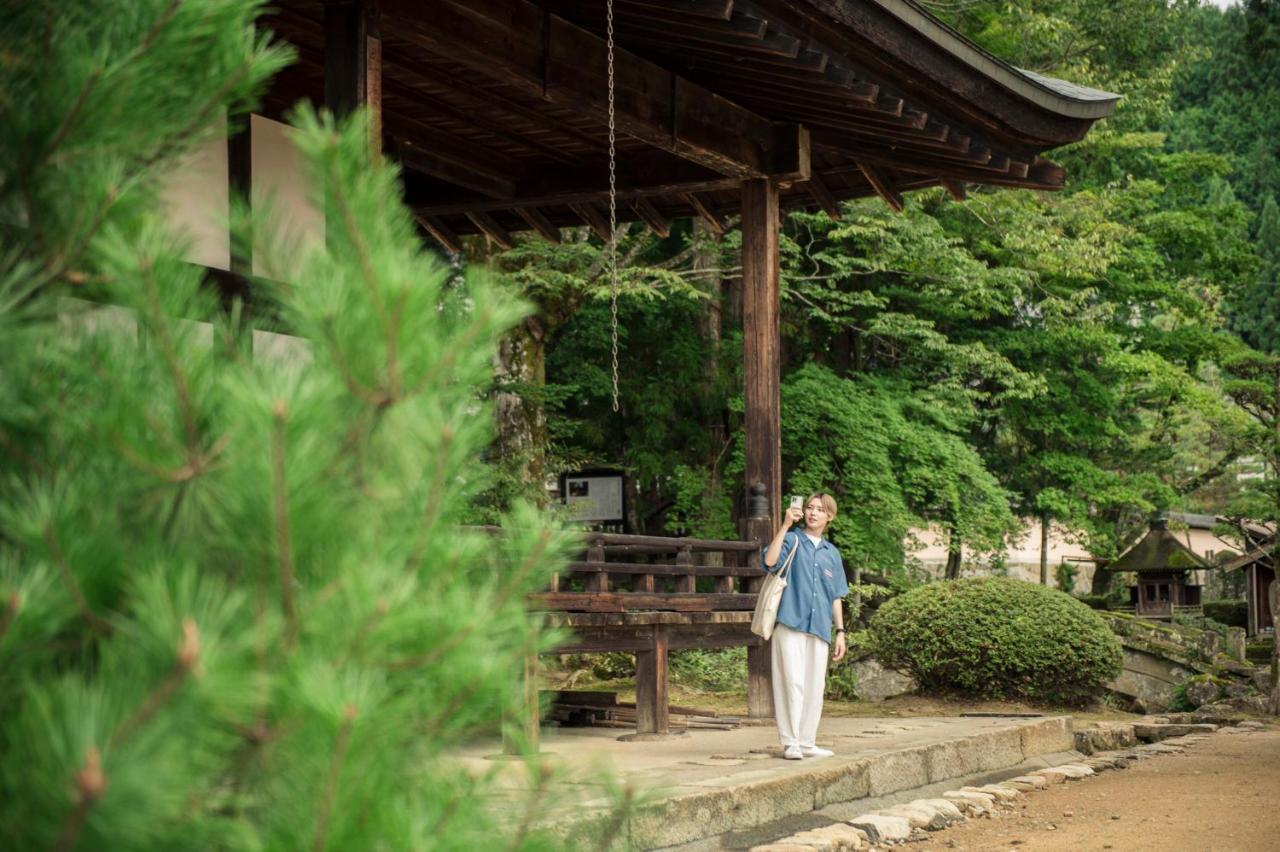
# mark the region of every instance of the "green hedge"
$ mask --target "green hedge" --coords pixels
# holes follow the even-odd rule
[[[1211,600],[1203,603],[1204,616],[1227,626],[1245,628],[1247,627],[1247,602],[1243,600]]]
[[[1106,594],[1083,594],[1076,596],[1076,599],[1095,610],[1111,610],[1110,596]]]
[[[981,578],[932,583],[909,591],[881,607],[869,627],[880,661],[910,671],[924,690],[962,693],[981,698],[1021,699],[1044,704],[1082,704],[1101,693],[1105,684],[1119,673],[1121,662],[1120,643],[1101,616],[1067,594],[1032,583],[1004,578]]]

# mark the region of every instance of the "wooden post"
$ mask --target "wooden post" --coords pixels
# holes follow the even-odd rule
[[[637,735],[664,735],[669,733],[669,705],[667,660],[669,644],[667,626],[654,624],[650,648],[636,653],[636,677]]]
[[[359,106],[368,106],[370,126],[370,152],[376,155],[381,153],[382,53],[375,4],[366,0],[328,0],[325,5],[324,26],[325,103],[338,119],[344,118]]]
[[[676,580],[675,589],[676,593],[696,593],[696,579],[693,568],[692,551],[689,546],[684,546],[679,549],[674,563],[686,569],[688,573],[678,574]]]
[[[779,201],[777,186],[769,180],[749,180],[742,184],[742,258],[745,412],[745,482],[749,485],[759,482],[764,484],[769,508],[769,526],[780,516],[781,486],[780,427],[780,342],[779,319],[780,282],[779,233]]]
[[[593,592],[609,592],[609,576],[605,571],[588,573],[586,584],[586,591]],[[599,538],[591,538],[589,542],[586,557],[588,562],[598,562],[602,563],[606,561],[606,553]]]
[[[779,202],[777,186],[769,180],[752,180],[742,183],[742,288],[744,351],[745,443],[745,481],[749,489],[759,482],[768,505],[764,511],[750,511],[744,530],[745,538],[765,545],[773,538],[775,520],[780,518],[781,486],[780,411],[780,350],[779,305],[780,301]],[[748,713],[752,718],[773,717],[770,646],[766,643],[748,648]],[[757,592],[763,578],[752,578],[746,590]]]

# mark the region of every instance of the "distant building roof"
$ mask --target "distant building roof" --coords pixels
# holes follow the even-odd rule
[[[1110,570],[1120,572],[1167,572],[1209,568],[1213,566],[1184,545],[1167,527],[1167,520],[1162,518],[1152,522],[1150,531],[1138,542],[1115,561],[1108,566]]]

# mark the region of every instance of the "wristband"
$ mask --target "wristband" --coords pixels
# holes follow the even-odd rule
[[[834,631],[837,633],[842,633],[846,632],[844,627],[838,628]]]

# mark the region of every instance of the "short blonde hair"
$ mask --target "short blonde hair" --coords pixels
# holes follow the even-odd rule
[[[830,521],[836,517],[837,513],[837,504],[834,498],[830,494],[822,492],[813,492],[805,499],[805,506],[808,506],[811,501],[815,499],[819,500]]]

